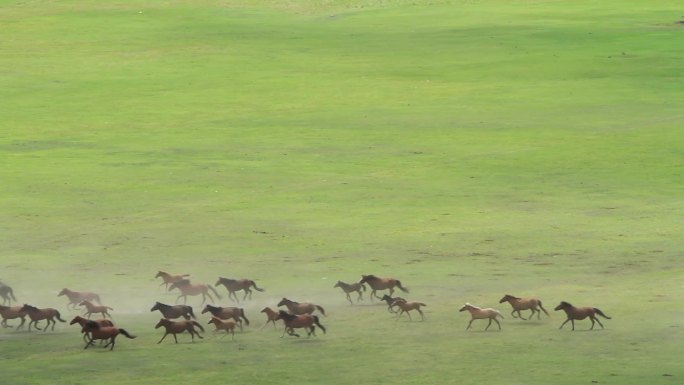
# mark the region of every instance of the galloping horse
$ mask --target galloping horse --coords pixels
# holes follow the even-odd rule
[[[21,329],[25,322],[26,311],[24,311],[22,306],[9,307],[9,306],[0,305],[0,315],[3,319],[1,325],[5,328],[12,327],[7,324],[7,320],[21,318],[22,322],[18,325],[17,330]]]
[[[408,302],[403,298],[401,297],[391,297],[386,294],[380,299],[388,304],[388,312],[392,313],[396,313],[395,312],[393,308],[395,306],[395,302],[400,301]]]
[[[252,297],[252,292],[251,287],[260,292],[264,292],[265,290],[257,287],[256,283],[252,280],[248,279],[238,279],[238,280],[227,278],[219,277],[218,280],[214,286],[218,287],[221,284],[225,286],[229,293],[229,300],[234,298],[237,303],[239,303],[238,296],[234,293],[243,289],[245,292],[243,299],[243,302],[249,296],[250,301]]]
[[[184,279],[176,282],[172,284],[169,288],[169,290],[173,290],[174,288],[178,288],[180,290],[181,294],[176,300],[177,303],[180,298],[184,298],[184,304],[187,304],[187,295],[193,296],[202,295],[202,304],[204,304],[207,296],[213,303],[215,301],[208,292],[210,290],[216,295],[217,299],[221,298],[216,290],[212,286],[204,284],[191,284],[190,280]]]
[[[285,333],[299,337],[294,331],[295,328],[307,328],[307,336],[315,335],[315,328],[314,324],[321,328],[325,334],[326,332],[325,327],[319,323],[319,319],[318,316],[308,314],[298,315],[290,314],[283,310],[279,310],[279,317],[285,322],[285,329],[281,338],[284,337]]]
[[[262,329],[270,322],[274,323],[273,324],[274,328],[276,328],[276,321],[280,319],[279,313],[273,310],[269,307],[266,307],[261,310],[261,313],[265,313],[267,317],[267,322],[262,326],[261,330]]]
[[[131,340],[137,337],[129,334],[126,330],[110,326],[102,326],[98,323],[94,321],[88,321],[82,328],[81,332],[85,335],[89,335],[89,340],[83,349],[87,349],[92,344],[95,339],[106,340],[110,341],[103,347],[111,346],[110,350],[113,350],[115,344],[115,340],[118,335],[122,334]]]
[[[196,318],[194,314],[191,306],[187,305],[169,305],[158,302],[157,301],[150,311],[152,312],[158,309],[164,317],[168,319],[175,319],[180,317],[184,317],[185,319]]]
[[[339,287],[344,291],[349,302],[353,305],[352,300],[349,293],[356,292],[358,293],[357,302],[362,300],[362,292],[367,290],[364,284],[358,283],[347,284],[347,283],[338,280],[334,287],[335,288]]]
[[[3,299],[3,305],[7,304],[11,306],[12,300],[16,302],[17,300],[14,295],[13,293],[13,289],[9,286],[1,282],[0,283],[0,295]]]
[[[61,319],[60,312],[53,308],[44,308],[40,309],[30,305],[24,304],[21,310],[27,313],[31,320],[28,325],[29,333],[31,330],[31,324],[33,324],[36,329],[46,331],[52,322],[52,330],[53,332],[56,323],[55,318],[61,322],[66,322],[65,320]],[[37,322],[44,319],[47,320],[47,324],[45,328],[41,329],[37,326]]]
[[[158,343],[158,344],[162,342],[165,337],[169,334],[173,334],[176,343],[178,343],[177,339],[176,334],[181,333],[187,331],[191,334],[191,338],[194,343],[194,335],[197,335],[200,339],[204,338],[194,329],[194,326],[198,326],[203,333],[205,329],[197,322],[193,320],[189,320],[173,321],[166,319],[160,319],[160,321],[156,324],[155,329],[157,329],[163,326],[165,329],[165,334]]]
[[[250,321],[246,318],[245,313],[243,308],[231,307],[217,307],[210,305],[206,305],[204,309],[202,310],[202,314],[209,312],[215,317],[225,320],[228,319],[234,319],[239,325],[242,330],[242,319],[244,319],[245,324],[249,326]]]
[[[290,300],[284,297],[276,306],[286,306],[291,313],[296,315],[309,314],[313,313],[317,308],[321,313],[321,314],[325,315],[325,311],[321,306],[306,302],[301,303]]]
[[[237,324],[233,319],[227,320],[223,320],[216,317],[212,317],[208,324],[215,324],[215,333],[224,329],[226,332],[231,334],[233,341],[234,339],[234,329]]]
[[[111,320],[103,319],[94,320],[94,321],[84,318],[80,316],[75,316],[70,322],[69,324],[72,325],[77,323],[81,326],[83,335],[83,339],[87,342],[90,337],[89,332],[82,330],[88,322],[95,322],[99,325],[103,327],[108,326],[114,326]]]
[[[483,309],[473,305],[466,303],[458,312],[469,311],[471,315],[471,319],[466,329],[466,330],[470,329],[472,322],[477,319],[489,319],[489,323],[485,329],[485,331],[491,326],[492,320],[496,322],[499,327],[499,330],[501,330],[501,326],[497,318],[499,315],[503,320],[503,316],[498,310],[491,308],[487,308]]]
[[[389,289],[390,291],[389,295],[391,296],[394,291],[394,287],[397,287],[404,292],[407,293],[410,291],[407,288],[403,287],[400,281],[394,278],[381,278],[374,275],[362,275],[362,278],[359,283],[368,283],[372,290],[371,295],[371,301],[373,297],[380,299],[380,298],[376,293],[377,290],[385,290]]]
[[[162,271],[157,271],[159,272],[155,275],[155,279],[156,278],[162,277],[162,282],[159,286],[165,285],[168,292],[169,289],[169,285],[184,279],[190,275],[188,274],[172,275],[172,274]]]
[[[95,305],[89,301],[85,300],[79,303],[80,306],[85,306],[87,310],[83,315],[89,317],[94,313],[98,313],[102,314],[102,317],[105,318],[108,316],[112,318],[108,311],[109,310],[115,310],[109,306],[99,305]]]
[[[520,313],[521,310],[531,310],[532,312],[529,319],[532,319],[536,311],[539,320],[541,319],[540,315],[541,313],[540,309],[548,316],[550,317],[549,313],[543,308],[541,299],[535,298],[520,298],[507,294],[498,302],[500,303],[509,302],[514,310],[511,312],[512,318],[519,318],[515,316],[516,311],[520,319],[527,320]]]
[[[407,302],[404,300],[397,300],[393,302],[393,306],[398,306],[401,310],[397,316],[396,320],[398,321],[400,317],[403,313],[407,314],[411,321],[411,316],[409,311],[413,310],[417,310],[421,316],[421,320],[424,320],[424,315],[420,308],[422,306],[427,306],[426,304],[419,302]]]
[[[603,330],[604,326],[600,321],[595,315],[597,314],[607,319],[612,319],[603,313],[600,309],[591,307],[583,307],[579,308],[575,307],[567,302],[563,301],[553,310],[564,310],[567,316],[567,320],[563,322],[559,328],[560,330],[569,320],[572,325],[572,330],[575,330],[574,325],[574,320],[582,320],[588,317],[592,323],[590,330],[594,330],[593,329],[597,321]]]
[[[72,291],[64,287],[57,296],[62,296],[66,295],[69,300],[69,304],[68,302],[67,307],[68,308],[70,304],[74,310],[77,305],[81,302],[85,300],[91,301],[95,301],[99,304],[101,304],[100,298],[98,294],[90,292],[82,292]]]

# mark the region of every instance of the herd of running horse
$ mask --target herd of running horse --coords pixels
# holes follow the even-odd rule
[[[157,329],[163,327],[165,332],[158,344],[171,334],[177,344],[177,334],[188,332],[194,342],[194,337],[203,338],[195,328],[204,332],[203,326],[198,322],[191,306],[187,305],[187,296],[202,296],[203,314],[211,313],[209,324],[214,324],[216,332],[224,331],[234,337],[235,329],[250,324],[243,309],[238,307],[219,307],[205,304],[206,300],[214,301],[210,291],[219,299],[221,298],[215,288],[206,284],[192,284],[188,278],[189,274],[174,275],[160,270],[155,277],[161,279],[168,292],[177,288],[181,294],[175,299],[177,304],[182,297],[184,304],[169,305],[157,301],[150,311],[159,311],[163,317],[156,325]],[[93,345],[95,340],[107,341],[106,347],[114,348],[116,339],[119,333],[130,339],[137,338],[125,330],[114,325],[109,312],[112,308],[102,304],[97,293],[73,291],[65,288],[58,295],[68,298],[67,308],[77,309],[79,305],[85,308],[84,317],[76,316],[69,324],[79,324],[87,348]],[[349,284],[338,280],[333,288],[341,288],[350,304],[354,304],[350,294],[357,293],[356,302],[362,300],[367,284],[371,287],[370,299],[377,298],[387,303],[388,311],[396,314],[397,321],[405,312],[411,320],[411,311],[416,310],[424,321],[423,303],[392,296],[396,288],[405,293],[409,292],[398,279],[380,277],[373,275],[362,275],[361,281]],[[270,323],[275,327],[277,321],[283,321],[285,327],[281,339],[286,334],[299,337],[295,329],[303,328],[309,336],[315,336],[316,326],[326,333],[326,328],[321,324],[318,316],[311,314],[317,311],[325,316],[324,308],[313,303],[297,302],[284,298],[276,306],[285,306],[288,310],[276,310],[266,307],[260,311],[267,317],[262,329]],[[53,331],[57,321],[64,322],[58,310],[51,308],[40,308],[27,304],[20,306],[10,306],[17,300],[11,287],[0,281],[0,295],[4,301],[0,307],[1,325],[5,328],[11,327],[6,321],[13,319],[22,319],[16,330],[23,328],[27,315],[30,320],[27,327],[46,331],[50,326]],[[596,322],[604,328],[597,315],[610,320],[600,309],[593,307],[576,307],[563,300],[554,310],[563,310],[568,316],[559,329],[569,322],[575,331],[574,321],[589,318],[592,330]],[[506,294],[498,303],[508,302],[512,307],[511,317],[526,320],[520,311],[531,310],[529,320],[536,315],[539,320],[542,312],[549,315],[539,298],[521,298]],[[232,279],[220,277],[214,286],[222,285],[227,289],[229,298],[236,302],[241,302],[235,292],[244,291],[243,301],[252,298],[252,289],[263,292],[252,279]],[[497,318],[504,318],[498,310],[491,308],[481,308],[466,302],[459,311],[468,311],[472,317],[465,330],[470,329],[473,321],[481,319],[489,321],[485,331],[495,322],[500,330],[501,325]],[[46,326],[42,329],[37,326],[40,320],[46,320]],[[376,292],[390,290],[381,298]],[[103,318],[91,320],[93,314],[98,314]]]

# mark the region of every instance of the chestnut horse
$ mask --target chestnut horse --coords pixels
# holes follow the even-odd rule
[[[409,311],[414,310],[418,311],[421,316],[421,320],[424,320],[424,315],[420,308],[422,306],[427,306],[426,304],[419,302],[407,302],[404,300],[396,300],[393,302],[393,306],[397,306],[401,310],[397,316],[396,320],[398,321],[400,317],[403,313],[407,314],[411,321],[411,316]]]
[[[87,310],[83,315],[89,317],[94,313],[98,313],[102,314],[102,317],[105,318],[108,316],[112,318],[108,311],[109,310],[114,310],[111,307],[102,305],[95,305],[89,301],[85,300],[79,303],[80,306],[85,306]]]
[[[82,327],[83,339],[87,342],[89,338],[89,332],[83,331],[83,327],[85,327],[87,323],[91,321],[91,320],[84,318],[80,316],[76,316],[68,323],[71,325],[78,323]],[[111,320],[104,319],[100,319],[92,321],[101,326],[114,326]]]
[[[539,320],[541,319],[540,315],[541,313],[540,309],[548,316],[550,317],[549,313],[543,308],[541,299],[535,298],[520,298],[507,294],[498,302],[500,303],[509,302],[514,310],[511,313],[513,318],[520,318],[526,320],[520,313],[521,310],[531,310],[532,312],[529,319],[531,319],[534,315],[536,311]],[[518,317],[515,314],[517,311]]]
[[[397,301],[402,301],[407,302],[404,298],[400,297],[391,297],[386,294],[381,298],[381,300],[386,302],[388,306],[388,311],[392,313],[393,313],[397,312],[392,308],[396,305],[393,304]]]
[[[267,322],[263,325],[261,329],[262,329],[270,322],[274,323],[273,324],[274,328],[276,328],[276,321],[280,319],[280,317],[279,313],[273,310],[269,307],[266,307],[261,310],[261,313],[265,313],[267,317]]]
[[[72,291],[64,287],[57,296],[65,296],[69,299],[69,303],[67,305],[67,309],[70,304],[74,310],[77,305],[81,302],[85,300],[91,301],[95,301],[99,304],[101,304],[100,298],[98,294],[90,292],[82,292]]]
[[[242,290],[246,291],[243,298],[243,301],[247,299],[248,295],[250,300],[252,299],[252,287],[256,290],[260,292],[264,292],[265,290],[257,287],[256,283],[252,280],[246,279],[238,279],[238,280],[227,278],[219,277],[218,280],[214,286],[224,285],[227,290],[228,290],[229,294],[228,299],[234,299],[238,303],[240,302],[235,292]]]
[[[233,319],[225,320],[216,317],[212,317],[208,324],[215,324],[215,329],[214,333],[223,330],[227,332],[225,333],[230,333],[233,340],[234,340],[234,330],[237,323]]]
[[[110,341],[103,347],[111,346],[110,350],[113,350],[116,338],[120,333],[130,339],[135,339],[136,337],[129,334],[126,330],[110,326],[102,326],[97,322],[89,320],[82,328],[81,332],[85,335],[89,335],[89,340],[83,349],[87,349],[92,344],[95,339],[106,340]]]
[[[165,285],[168,292],[169,289],[169,285],[184,279],[190,275],[191,274],[185,274],[175,275],[162,271],[157,271],[159,272],[155,275],[155,279],[160,277],[162,278],[162,282],[159,286]]]
[[[572,330],[575,330],[574,326],[574,320],[583,320],[588,317],[592,323],[590,330],[594,330],[593,329],[597,321],[603,330],[604,326],[596,316],[597,314],[607,319],[612,319],[603,313],[600,309],[591,307],[583,307],[577,308],[567,302],[563,301],[553,310],[561,310],[565,311],[567,318],[561,325],[558,329],[562,329],[565,324],[570,321],[572,325]]]
[[[30,305],[24,304],[21,310],[26,312],[31,320],[28,325],[29,333],[31,330],[31,324],[33,324],[36,329],[46,331],[52,322],[52,330],[53,332],[56,323],[55,318],[61,322],[66,322],[65,320],[61,319],[60,312],[53,308],[44,308],[40,309]],[[37,326],[37,322],[41,320],[46,320],[47,324],[45,328],[41,329]]]
[[[466,303],[458,312],[469,311],[471,315],[471,319],[466,329],[466,330],[470,329],[472,322],[477,319],[489,319],[489,323],[485,329],[485,331],[491,326],[492,320],[496,322],[499,327],[499,330],[501,330],[501,326],[497,318],[499,315],[503,320],[503,316],[498,310],[491,308],[480,308],[476,306]]]
[[[209,312],[214,316],[220,319],[234,319],[239,325],[242,330],[242,319],[244,319],[245,324],[249,326],[250,321],[246,318],[245,313],[243,308],[231,307],[217,307],[210,305],[205,305],[205,307],[201,313],[203,314]]]
[[[314,324],[321,328],[325,334],[326,332],[325,327],[319,323],[319,319],[318,316],[307,314],[297,315],[288,313],[283,310],[279,310],[279,317],[285,322],[285,329],[281,338],[284,337],[285,333],[298,337],[300,336],[294,332],[294,328],[306,328],[308,336],[315,335],[315,328]]]
[[[309,314],[313,313],[317,308],[321,313],[321,314],[325,315],[325,311],[321,306],[306,302],[301,303],[290,300],[284,297],[276,306],[286,306],[291,313],[296,315]]]
[[[14,295],[13,293],[13,289],[9,286],[5,285],[4,283],[0,282],[0,295],[3,299],[3,305],[8,304],[6,305],[11,305],[12,301],[12,300],[16,302],[17,300]]]
[[[18,325],[17,330],[21,329],[25,322],[26,311],[24,311],[22,306],[9,307],[9,306],[0,305],[0,315],[3,319],[1,324],[4,328],[8,328],[13,326],[7,324],[7,320],[21,318],[22,322]]]
[[[367,290],[364,284],[358,283],[347,284],[347,283],[341,281],[337,281],[333,288],[338,288],[338,287],[342,289],[346,295],[347,300],[353,305],[353,302],[349,294],[356,291],[358,294],[357,302],[363,299],[362,296],[362,292]]]
[[[195,318],[192,307],[188,305],[170,305],[156,302],[154,306],[149,310],[152,312],[158,309],[164,317],[168,319],[174,319],[182,317],[186,319]]]
[[[180,290],[181,294],[176,300],[177,303],[180,298],[184,298],[184,304],[187,304],[187,295],[193,296],[202,295],[202,301],[201,305],[204,304],[207,297],[214,303],[214,300],[208,292],[210,290],[216,295],[217,299],[221,298],[216,290],[212,286],[204,284],[191,284],[189,279],[184,279],[176,282],[172,284],[169,288],[169,290],[173,290],[174,288],[178,288]]]
[[[169,334],[173,334],[176,343],[178,343],[176,334],[181,333],[187,330],[191,335],[192,340],[194,343],[194,336],[197,335],[200,339],[204,338],[194,329],[194,326],[198,326],[203,333],[205,329],[197,322],[193,320],[189,320],[173,321],[166,319],[160,319],[160,321],[156,324],[155,329],[157,329],[163,326],[165,329],[165,334],[158,343],[158,344],[162,342],[165,337]]]
[[[394,278],[381,278],[374,275],[362,275],[362,278],[359,283],[368,283],[372,290],[370,296],[372,301],[373,297],[380,299],[380,298],[376,293],[377,290],[390,290],[389,294],[390,296],[394,293],[394,288],[397,287],[404,292],[407,293],[410,291],[407,288],[403,287],[400,281]]]

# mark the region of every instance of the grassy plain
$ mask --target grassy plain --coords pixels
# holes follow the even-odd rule
[[[0,280],[13,286],[20,301],[59,308],[67,319],[75,315],[56,294],[62,287],[98,291],[114,311],[116,323],[140,337],[133,341],[121,339],[114,352],[83,351],[77,331],[61,324],[55,333],[30,333],[0,329],[0,368],[2,384],[192,384],[225,382],[255,384],[480,384],[673,384],[682,382],[683,209],[684,119],[682,10],[678,1],[144,1],[1,1],[0,6]],[[250,277],[266,289],[245,306],[254,324],[234,341],[207,336],[203,342],[155,345],[161,333],[151,329],[158,317],[147,310],[157,300],[173,302],[152,277],[158,269],[191,273],[194,280],[214,283],[217,276]],[[352,281],[367,273],[399,277],[411,290],[409,298],[428,303],[426,322],[395,321],[380,305],[349,306],[333,286],[336,280]],[[560,300],[599,307],[613,318],[602,332],[557,330],[563,315],[529,322],[510,319],[508,305],[496,303],[504,293],[541,296],[550,311]],[[319,302],[330,314],[321,320],[330,332],[311,340],[279,339],[276,330],[262,329],[261,307],[272,306],[282,297]],[[507,317],[500,332],[463,331],[469,318],[456,310],[465,301],[501,309]]]

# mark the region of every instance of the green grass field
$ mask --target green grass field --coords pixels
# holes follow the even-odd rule
[[[61,323],[53,333],[0,330],[0,383],[5,384],[376,384],[676,384],[682,382],[684,259],[681,232],[684,221],[684,71],[684,12],[675,0],[535,1],[247,1],[0,1],[0,281],[12,286],[20,302],[59,309],[67,321],[76,315],[57,294],[63,287],[99,292],[119,325],[139,338],[118,340],[116,350],[84,349],[78,329]],[[153,277],[158,270],[192,274],[193,281],[213,284],[218,276],[251,278],[267,290],[243,305],[252,324],[232,340],[205,333],[205,339],[191,344],[187,335],[156,345],[163,332],[152,329],[160,315],[148,311],[155,301],[174,302]],[[350,306],[334,282],[359,280],[362,273],[397,277],[411,289],[408,299],[427,303],[425,322],[396,320],[378,302]],[[325,306],[327,334],[309,339],[281,338],[258,311],[284,297]],[[578,331],[556,330],[566,317],[552,310],[561,300],[600,308],[614,319],[604,321],[605,330],[587,332],[589,321],[577,322]],[[510,305],[497,303],[504,293],[542,298],[552,317],[527,322],[510,318]],[[465,301],[503,311],[503,330],[483,332],[485,320],[464,331],[470,316],[457,311]],[[221,286],[221,306],[232,306]]]

